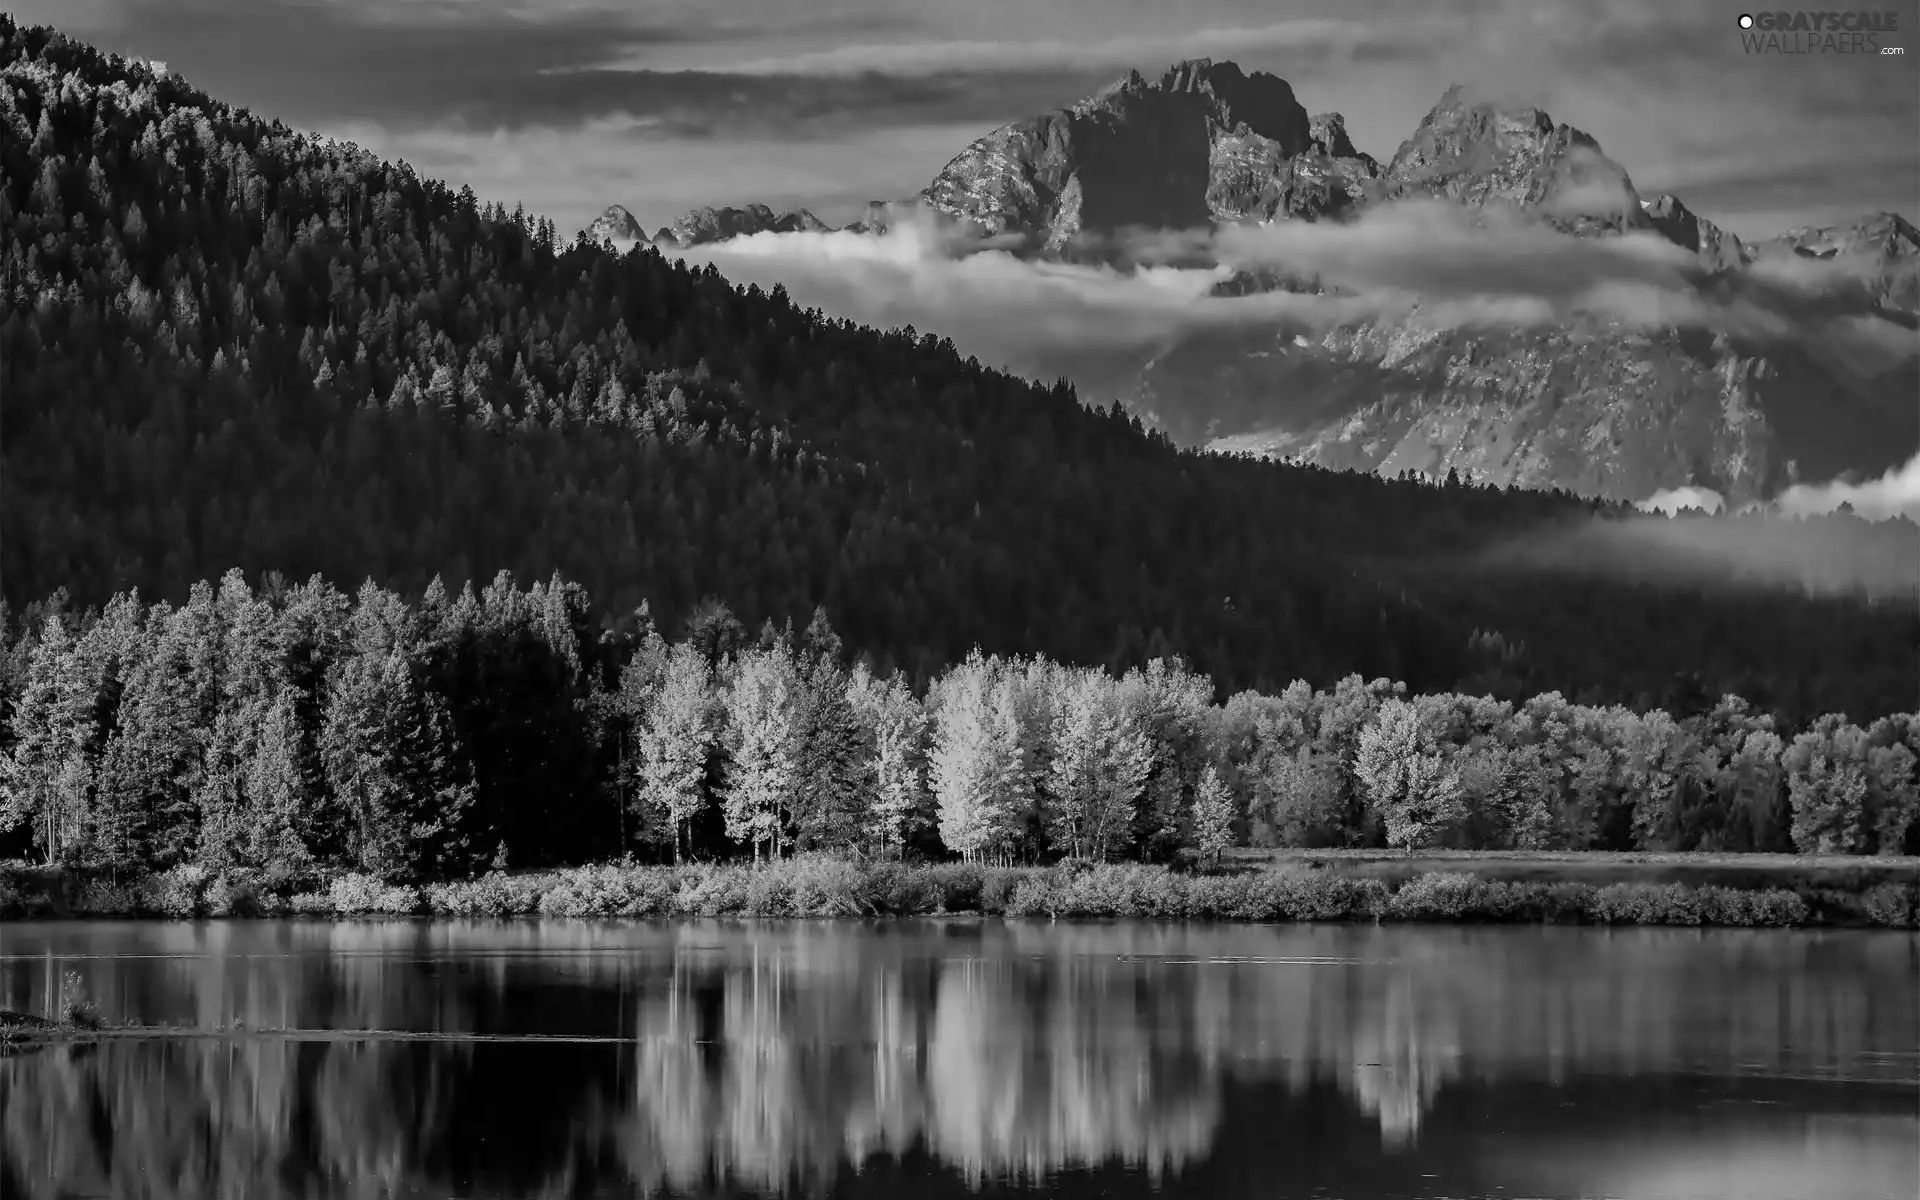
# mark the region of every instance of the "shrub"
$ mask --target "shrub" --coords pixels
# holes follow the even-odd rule
[[[1610,924],[1644,924],[1699,925],[1702,917],[1701,906],[1693,890],[1680,884],[1617,883],[1600,889],[1594,894],[1590,911],[1595,920]]]
[[[1018,881],[1005,901],[1003,907],[1004,915],[1011,917],[1047,916],[1058,917],[1062,904],[1058,889],[1051,874],[1034,874]]]
[[[104,876],[83,880],[76,890],[74,907],[76,912],[90,915],[117,916],[155,911],[148,903],[149,893],[154,889],[150,884],[118,881]]]
[[[204,892],[209,881],[209,874],[205,868],[191,864],[182,864],[148,877],[142,882],[138,903],[142,910],[163,916],[177,918],[192,918],[204,913]]]
[[[918,869],[926,872],[935,902],[935,913],[988,912],[988,878],[998,881],[1006,878],[1009,873],[1002,871],[989,872],[974,863],[942,863]],[[998,911],[1004,911],[1007,897],[1011,894],[1012,883],[1009,879],[993,898]]]
[[[810,855],[801,857],[765,874],[778,877],[782,884],[784,912],[795,917],[853,917],[870,915],[874,910],[868,898],[866,871],[859,865],[844,859]]]
[[[885,862],[867,868],[860,883],[861,902],[867,912],[899,916],[926,914],[936,910],[941,898],[931,871],[923,868],[913,868],[899,863]]]
[[[334,879],[324,898],[333,914],[344,915],[377,914],[382,915],[411,915],[422,910],[422,897],[419,889],[408,886],[390,885],[371,874],[348,873]]]
[[[1873,924],[1893,928],[1912,928],[1915,905],[1914,890],[1911,886],[1888,881],[1861,892],[1859,904],[1863,917]]]
[[[203,898],[205,912],[212,917],[254,917],[278,915],[286,910],[286,901],[268,888],[266,879],[255,872],[233,871],[220,874],[207,885]]]
[[[1479,907],[1480,894],[1489,886],[1470,875],[1456,872],[1430,872],[1419,875],[1403,884],[1389,899],[1385,915],[1402,920],[1456,920]]]
[[[331,897],[328,892],[303,892],[287,897],[286,910],[290,915],[330,915],[335,911]]]
[[[701,864],[684,870],[679,877],[673,911],[686,916],[711,916],[743,914],[748,911],[749,896],[743,873],[730,868]]]
[[[510,876],[500,873],[491,873],[476,879],[456,881],[432,885],[427,888],[425,898],[428,909],[436,915],[471,917],[503,917],[527,915],[540,910],[544,880],[530,876]]]
[[[672,911],[675,897],[670,874],[664,871],[606,866],[565,869],[557,873],[543,893],[532,880],[538,911],[547,915],[567,917],[653,917]],[[500,901],[519,900],[508,887],[497,889]]]

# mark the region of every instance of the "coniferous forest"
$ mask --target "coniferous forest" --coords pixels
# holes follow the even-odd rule
[[[853,848],[873,857],[1168,859],[1234,844],[1897,851],[1914,843],[1920,618],[1913,601],[1601,577],[1492,561],[1484,552],[1559,522],[1628,519],[1628,512],[1563,494],[1390,480],[1183,451],[1121,412],[985,368],[930,334],[864,329],[640,249],[623,255],[558,237],[551,223],[209,99],[182,81],[0,16],[0,584],[0,854],[112,866],[348,867],[395,879],[466,875],[495,866]]]

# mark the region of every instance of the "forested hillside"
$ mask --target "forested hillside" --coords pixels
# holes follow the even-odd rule
[[[826,609],[849,645],[918,689],[974,648],[1123,670],[1178,652],[1222,690],[1388,676],[1418,692],[1467,691],[1511,699],[1557,690],[1576,702],[1667,705],[1682,717],[1733,691],[1795,728],[1830,710],[1864,721],[1914,706],[1914,605],[1625,582],[1483,564],[1479,550],[1553,519],[1624,515],[1561,495],[1394,481],[1183,452],[1118,412],[1084,409],[1065,385],[1039,386],[984,369],[929,334],[861,329],[640,251],[617,257],[589,244],[558,245],[550,222],[454,191],[349,145],[306,136],[209,99],[182,81],[0,17],[1,440],[0,571],[16,614],[63,587],[80,610],[125,589],[183,604],[192,583],[230,570],[377,583],[417,598],[430,580],[565,575],[605,606],[597,620],[630,636],[643,597],[663,629],[678,633],[704,596],[723,596],[749,629]]]

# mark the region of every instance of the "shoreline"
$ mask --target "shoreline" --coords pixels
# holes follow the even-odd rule
[[[1913,930],[1920,919],[1920,859],[1668,854],[1560,855],[1445,851],[1403,856],[1389,851],[1237,851],[1214,873],[1133,864],[984,867],[961,863],[875,863],[804,857],[767,864],[597,865],[490,874],[471,879],[421,884],[387,883],[368,875],[336,871],[289,875],[182,867],[138,877],[16,863],[0,865],[0,921],[77,919],[342,918],[852,918],[953,916],[1223,923],[1304,922],[1625,925]]]

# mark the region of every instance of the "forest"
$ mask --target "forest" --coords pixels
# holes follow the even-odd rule
[[[924,686],[972,650],[1129,670],[1178,654],[1227,691],[1388,676],[1418,692],[1469,691],[1515,702],[1551,690],[1583,703],[1688,711],[1730,691],[1795,728],[1835,710],[1866,720],[1916,707],[1920,613],[1911,596],[1882,599],[1539,569],[1489,552],[1563,524],[1648,519],[1566,494],[1388,479],[1180,450],[1121,410],[1085,407],[1065,384],[1033,384],[984,367],[929,333],[861,328],[642,249],[623,255],[559,236],[549,220],[434,182],[349,144],[303,134],[211,99],[181,79],[0,16],[0,469],[0,585],[17,612],[63,588],[78,606],[100,606],[121,591],[183,604],[193,583],[230,570],[377,583],[415,597],[434,579],[576,579],[618,624],[644,600],[676,629],[706,596],[723,596],[746,624],[805,622],[823,605],[848,644]],[[1818,519],[1870,531],[1902,554],[1920,543],[1913,523]]]
[[[1070,861],[1210,864],[1233,845],[1685,850],[1890,854],[1913,851],[1920,805],[1920,719],[1909,712],[1858,724],[1831,713],[1794,732],[1730,695],[1687,715],[1571,703],[1555,692],[1510,702],[1359,677],[1214,700],[1215,683],[1175,657],[1118,673],[1031,656],[968,655],[918,689],[847,650],[821,609],[805,626],[746,628],[722,602],[707,601],[668,639],[643,604],[626,635],[607,633],[582,588],[557,578],[523,587],[504,572],[484,588],[429,586],[416,602],[369,582],[351,598],[319,578],[295,586],[271,575],[256,589],[236,570],[177,605],[121,593],[98,611],[39,603],[9,639],[0,686],[8,712],[0,772],[0,854],[142,874],[188,865],[305,876],[332,868],[392,881],[462,878],[499,870],[607,860],[775,859],[818,850],[873,861],[946,858],[1000,865]]]
[[[1228,844],[1763,848],[1887,852],[1911,843],[1920,607],[1915,599],[1550,569],[1499,550],[1562,527],[1650,519],[1574,495],[1367,476],[1182,450],[1122,411],[989,369],[930,333],[863,328],[676,261],[561,238],[550,221],[211,99],[179,78],[0,16],[0,591],[8,608],[0,715],[7,853],[138,870],[177,864],[333,864],[392,878],[456,876],[498,865],[856,849],[864,855],[1168,860]],[[1906,552],[1916,527],[1835,515],[1810,523]]]

